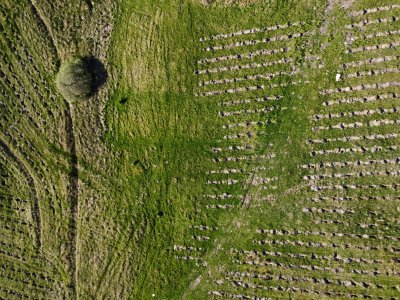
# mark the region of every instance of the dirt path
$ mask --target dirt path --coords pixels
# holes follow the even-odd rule
[[[33,200],[31,208],[32,214],[32,218],[35,224],[35,230],[34,228],[36,240],[36,249],[39,254],[42,244],[42,236],[41,231],[42,233],[41,219],[40,212],[39,201],[35,184],[34,179],[27,169],[22,161],[18,157],[7,145],[4,141],[0,139],[0,147],[2,148],[6,155],[10,157],[10,161],[16,166],[25,177],[29,187],[30,198]]]
[[[326,35],[331,20],[329,18],[329,14],[331,13],[335,6],[339,5],[343,8],[345,9],[349,9],[353,4],[354,0],[328,0],[326,4],[326,7],[324,13],[324,21],[320,29],[320,33],[323,35]]]
[[[69,175],[68,192],[68,196],[70,207],[70,230],[69,234],[71,245],[71,256],[70,260],[72,271],[72,287],[74,294],[74,299],[77,299],[77,282],[78,278],[77,263],[77,253],[78,231],[78,218],[79,212],[78,208],[79,192],[78,162],[75,138],[74,133],[73,117],[72,113],[73,109],[71,104],[67,102],[67,106],[65,113],[66,120],[65,121],[66,143],[67,149],[70,154],[70,163],[71,167]]]

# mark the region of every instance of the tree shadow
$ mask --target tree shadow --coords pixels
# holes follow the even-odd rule
[[[93,78],[93,83],[91,96],[96,93],[100,88],[103,84],[104,85],[108,78],[108,75],[104,65],[100,60],[93,56],[87,56],[82,59]]]

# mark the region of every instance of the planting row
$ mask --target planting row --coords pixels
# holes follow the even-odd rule
[[[321,126],[313,127],[312,130],[315,131],[327,130],[338,129],[343,130],[348,128],[352,128],[371,127],[376,127],[392,125],[398,125],[400,124],[400,120],[394,120],[385,119],[381,120],[372,120],[366,123],[357,122],[353,123],[340,123],[332,125],[325,126]]]
[[[333,208],[326,208],[308,207],[303,207],[302,210],[303,213],[319,213],[344,214],[354,214],[355,212],[355,211],[351,209]]]
[[[384,171],[363,171],[347,173],[322,174],[308,175],[304,176],[303,179],[307,181],[314,180],[319,180],[331,178],[342,178],[357,177],[378,176],[398,176],[400,175],[400,171],[391,171],[388,170]]]
[[[345,26],[346,29],[361,28],[366,26],[380,24],[391,23],[399,21],[400,18],[395,16],[390,16],[392,17],[383,18],[371,19],[367,19],[360,21],[356,23],[349,24]]]
[[[267,62],[259,63],[252,63],[241,65],[237,65],[223,66],[214,68],[199,70],[196,71],[196,74],[200,75],[205,74],[211,74],[216,73],[229,72],[241,70],[253,69],[269,67],[277,65],[293,63],[293,59],[289,58],[283,58],[276,61]]]
[[[392,5],[383,6],[366,9],[364,9],[357,11],[351,12],[350,15],[355,17],[358,16],[374,13],[385,11],[383,12],[392,12],[398,9],[400,9],[400,5],[396,4],[392,4]]]
[[[0,208],[5,210],[2,211],[12,210],[10,211],[18,212],[16,211],[21,212],[27,212],[28,210],[24,208],[17,207],[9,205],[6,205],[0,204]]]
[[[360,111],[340,112],[336,113],[320,114],[316,114],[312,116],[312,120],[315,121],[326,119],[330,119],[346,117],[361,116],[370,116],[376,114],[380,115],[385,114],[396,113],[400,111],[400,107],[395,107],[391,108],[383,108],[369,109]]]
[[[175,256],[176,259],[186,260],[190,261],[194,261],[198,262],[203,260],[202,259],[201,257],[196,257],[188,255],[184,256]]]
[[[350,280],[336,279],[332,279],[316,277],[298,276],[285,275],[281,274],[277,275],[273,275],[268,273],[250,272],[245,272],[231,271],[224,274],[226,275],[225,279],[229,281],[232,279],[236,279],[242,281],[246,278],[247,279],[260,279],[268,281],[284,281],[289,283],[294,282],[305,282],[322,285],[334,285],[350,287],[372,288],[381,289],[385,289],[390,288],[395,289],[395,287],[389,287],[385,285],[377,284],[371,282]]]
[[[0,286],[0,291],[4,293],[9,296],[15,297],[18,299],[27,299],[34,300],[38,300],[40,299],[31,295],[28,295],[20,291],[16,291],[12,289],[8,288],[1,288]]]
[[[251,300],[272,300],[272,298],[259,296],[250,296],[242,294],[235,294],[227,292],[220,290],[211,290],[213,291],[208,291],[208,295],[213,296],[221,297],[226,298],[236,299]]]
[[[263,43],[271,43],[281,41],[287,41],[293,39],[310,35],[310,32],[297,32],[297,33],[274,36],[261,39],[244,40],[244,41],[229,44],[221,45],[211,46],[204,48],[203,47],[203,51],[210,52],[219,50],[223,50],[236,48],[246,46],[253,45],[257,45]]]
[[[386,82],[370,84],[363,84],[355,86],[340,87],[338,88],[329,89],[321,90],[319,93],[322,95],[326,95],[339,93],[352,92],[368,90],[376,90],[385,89],[391,87],[400,87],[400,82],[396,81],[391,81],[393,82]]]
[[[281,95],[277,96],[265,96],[260,98],[244,99],[233,100],[222,102],[221,105],[227,106],[231,106],[245,104],[249,104],[254,102],[256,103],[260,103],[273,101],[277,101],[283,99],[283,96],[279,96]]]
[[[255,28],[237,31],[238,32],[234,32],[223,34],[218,34],[207,37],[200,38],[199,41],[204,42],[204,41],[215,40],[224,39],[237,36],[251,34],[259,33],[273,31],[284,29],[286,29],[290,27],[299,27],[305,24],[304,22],[292,22],[294,23],[279,24],[272,26],[265,27],[261,28]]]
[[[224,138],[226,140],[240,139],[249,138],[256,136],[262,136],[266,134],[267,133],[263,131],[253,132],[249,131],[244,133],[239,133],[228,135],[224,135],[223,139]]]
[[[400,201],[400,196],[367,196],[360,195],[356,196],[320,196],[310,199],[310,201],[317,203],[322,202],[339,201],[337,202],[356,201],[386,201],[384,202]]]
[[[242,168],[238,169],[232,168],[223,169],[219,170],[214,170],[208,171],[205,173],[209,175],[214,174],[235,174],[247,172],[252,172],[266,171],[268,168],[264,166],[256,166],[258,167],[253,167],[252,169],[248,171]]]
[[[361,257],[343,257],[336,253],[332,255],[321,255],[314,253],[295,253],[274,251],[260,250],[238,250],[232,249],[233,253],[238,253],[246,256],[246,257],[250,256],[255,258],[259,258],[264,256],[269,257],[279,257],[299,259],[303,259],[310,260],[336,262],[354,264],[352,263],[365,264],[383,264],[386,262],[381,259],[369,259]]]
[[[360,78],[366,76],[376,76],[390,74],[396,74],[400,73],[400,70],[397,68],[384,68],[386,69],[375,70],[363,71],[359,71],[352,73],[348,74],[344,74],[342,78]]]
[[[335,249],[353,250],[372,251],[387,251],[393,253],[399,253],[400,249],[390,246],[389,247],[381,246],[360,245],[344,243],[320,242],[311,241],[291,240],[287,240],[278,239],[280,240],[272,239],[263,239],[261,240],[253,240],[252,242],[259,245],[286,246],[297,246],[303,248],[301,249],[308,248],[317,248],[330,249],[328,250]]]
[[[342,130],[350,128],[360,128],[364,126],[364,123],[358,122],[354,122],[356,123],[339,123],[326,126],[318,126],[312,127],[312,130],[315,131],[327,130],[338,129]]]
[[[11,102],[7,104],[7,107],[13,108],[16,104],[22,107],[21,114],[25,114],[29,111],[31,114],[27,116],[31,119],[33,125],[39,130],[43,130],[42,125],[46,123],[45,119],[48,116],[42,116],[41,112],[44,112],[38,106],[39,102],[34,100],[28,90],[13,71],[13,67],[10,65],[6,68],[9,69],[11,74],[14,74],[11,76],[14,80],[12,82],[10,77],[6,77],[7,89],[11,90],[11,93],[4,92],[4,96]],[[11,98],[10,94],[12,94],[14,95],[16,99]],[[36,118],[40,123],[35,122]],[[20,101],[16,101],[17,98]],[[34,115],[35,119],[32,119]]]
[[[260,234],[266,235],[289,236],[296,236],[300,235],[305,236],[312,236],[335,237],[349,237],[349,238],[366,240],[370,239],[375,240],[381,240],[400,241],[400,236],[378,235],[359,234],[349,233],[338,232],[318,231],[319,230],[313,231],[304,230],[282,229],[257,229],[256,232]]]
[[[0,240],[0,245],[2,248],[0,249],[8,249],[13,250],[20,253],[24,256],[29,257],[33,259],[37,259],[39,258],[35,255],[32,255],[33,251],[32,250],[34,249],[30,249],[26,247],[23,248],[13,243],[7,242]],[[0,265],[1,268],[3,266],[1,265]]]
[[[188,255],[184,256],[175,256],[175,259],[187,261],[194,261],[196,264],[196,266],[201,266],[205,267],[207,266],[207,262],[202,259],[201,257],[197,257]]]
[[[232,94],[246,92],[251,92],[259,90],[263,90],[267,88],[273,88],[286,87],[292,85],[296,85],[309,83],[308,81],[300,80],[296,81],[290,82],[275,83],[271,83],[266,86],[264,85],[259,85],[242,87],[220,90],[218,90],[203,92],[199,94],[195,92],[195,96],[198,97],[216,96],[226,94]],[[392,86],[398,84],[400,87],[400,83],[395,82],[393,83],[388,83],[389,85],[387,86]]]
[[[225,147],[214,147],[210,150],[212,150],[212,152],[216,153],[230,151],[250,151],[255,149],[255,146],[247,144],[245,145],[233,145]]]
[[[271,49],[262,49],[250,52],[216,57],[208,58],[204,58],[197,61],[199,65],[212,63],[226,61],[232,60],[251,59],[260,56],[267,56],[282,53],[286,53],[291,51],[292,49],[289,47],[281,47],[283,48]]]
[[[225,193],[221,194],[213,195],[208,194],[206,195],[202,195],[207,198],[214,199],[242,199],[244,195],[237,195],[239,194],[234,195]]]
[[[330,106],[334,105],[347,104],[364,103],[375,102],[385,100],[399,99],[400,98],[400,94],[396,93],[387,93],[385,94],[375,95],[360,97],[349,98],[341,99],[326,101],[321,104],[324,106]]]
[[[246,128],[256,126],[260,126],[267,125],[271,123],[270,121],[245,121],[247,122],[233,123],[229,123],[222,126],[223,129],[242,128]]]
[[[329,272],[335,274],[343,274],[350,273],[359,275],[380,276],[396,276],[400,275],[400,273],[395,271],[372,270],[358,269],[352,268],[345,270],[340,267],[333,267],[313,265],[312,264],[306,265],[298,264],[284,263],[276,261],[266,260],[247,260],[243,261],[239,260],[233,260],[234,263],[238,265],[264,266],[270,267],[274,269],[280,268],[284,269],[293,270],[305,270],[315,272],[319,274],[322,272]]]
[[[23,285],[25,290],[29,288],[33,289],[35,293],[41,293],[55,291],[52,287],[38,283],[35,281],[31,281],[24,279],[15,277],[11,275],[7,274],[1,274],[0,277],[6,279],[7,281],[11,281],[18,285]]]
[[[380,189],[385,190],[391,190],[398,191],[400,188],[400,184],[369,184],[365,185],[359,184],[338,184],[334,185],[330,185],[320,186],[313,185],[309,188],[313,191],[329,191],[327,190],[336,191],[360,190],[363,191]]]
[[[213,226],[212,227],[204,225],[193,225],[195,226],[191,226],[191,228],[196,229],[202,231],[213,231],[218,230],[218,228]]]
[[[196,246],[192,247],[192,246],[174,245],[174,250],[177,251],[195,251],[193,252],[203,251],[203,248]]]
[[[204,86],[222,84],[226,84],[239,82],[251,80],[271,80],[279,76],[291,76],[295,75],[299,73],[298,69],[292,67],[292,71],[288,72],[289,71],[280,71],[273,73],[260,74],[250,75],[246,75],[243,77],[232,78],[216,79],[211,80],[207,81],[203,81],[199,82],[198,86]]]
[[[398,68],[385,68],[383,69],[375,70],[361,71],[353,72],[355,73],[345,74],[344,73],[343,78],[350,78],[348,79],[354,78],[358,78],[368,76],[376,76],[388,74],[396,74],[400,73],[400,69]]]
[[[49,276],[49,275],[41,273],[38,273],[19,268],[14,265],[10,265],[3,263],[1,264],[0,265],[0,269],[4,270],[8,270],[11,271],[16,274],[19,274],[25,278],[39,279],[44,281],[47,282],[56,283],[56,281]]]
[[[206,210],[207,209],[216,210],[221,210],[219,209],[225,210],[229,210],[236,209],[240,207],[240,205],[224,204],[207,204],[209,205],[205,205]]]
[[[227,178],[229,179],[221,180],[209,180],[208,179],[207,184],[214,185],[230,185],[239,184],[243,182],[243,181],[235,179]],[[258,186],[270,183],[277,180],[277,178],[275,177],[268,178],[270,177],[262,178],[258,178],[256,177],[252,179],[251,184],[251,185],[256,186]]]
[[[356,225],[357,226],[364,229],[372,229],[376,230],[377,229],[384,230],[389,230],[398,229],[398,225],[394,225],[390,222],[384,222],[383,224],[378,223],[364,223],[349,221],[340,221],[336,219],[314,219],[314,224],[324,224],[335,225],[339,225],[347,227]],[[394,248],[395,250],[390,252],[396,253],[400,252],[398,248]]]
[[[10,138],[11,142],[15,148],[17,148],[20,153],[29,164],[31,168],[35,171],[36,178],[41,181],[44,185],[42,186],[49,186],[54,188],[54,183],[52,177],[48,178],[46,175],[51,173],[46,163],[40,156],[39,152],[25,135],[19,130],[15,127],[9,129],[9,131],[5,132],[5,136]],[[33,185],[31,189],[35,189]],[[14,162],[17,159],[13,158]],[[28,154],[27,150],[30,150]]]
[[[379,32],[375,32],[375,33],[358,36],[353,36],[351,40],[352,40],[352,42],[359,39],[364,40],[376,38],[383,37],[390,37],[398,35],[400,35],[400,30],[386,30],[388,31]]]
[[[396,165],[400,164],[400,157],[397,157],[393,159],[372,159],[368,160],[344,161],[340,161],[334,162],[330,161],[326,162],[310,163],[302,165],[301,166],[302,168],[307,169],[315,169],[332,168],[355,167],[359,166],[382,165]]]
[[[17,57],[17,61],[23,68],[26,71],[24,75],[29,76],[27,77],[32,77],[31,72],[33,71],[34,75],[36,76],[34,81],[35,85],[39,80],[43,87],[46,91],[50,92],[50,88],[49,88],[47,80],[43,77],[43,72],[40,71],[36,65],[34,60],[31,54],[18,34],[16,33],[13,35],[9,34],[4,30],[2,37],[6,39],[8,46],[9,50]]]
[[[247,109],[236,111],[220,111],[220,116],[223,117],[228,117],[240,115],[247,115],[264,113],[268,113],[273,111],[277,107],[273,106],[272,107],[268,107],[255,109]]]
[[[23,220],[17,219],[16,220],[15,216],[12,218],[8,216],[2,215],[0,215],[0,219],[6,220],[6,223],[10,224],[11,223],[18,225],[24,225],[22,226],[32,227],[33,225],[29,222]]]
[[[379,140],[396,139],[400,136],[396,133],[389,133],[387,134],[373,134],[369,135],[353,136],[336,137],[332,138],[312,139],[307,140],[308,145],[309,144],[324,144],[334,142],[349,142],[366,140],[367,141]]]
[[[347,54],[351,54],[361,52],[374,51],[388,49],[395,49],[400,46],[400,42],[392,42],[390,43],[386,43],[375,45],[367,46],[363,46],[355,48],[353,48],[345,50],[346,55]]]
[[[255,161],[264,161],[271,159],[275,157],[275,154],[273,153],[265,155],[251,155],[236,157],[227,157],[217,158],[213,158],[213,161],[217,163],[222,162],[235,162],[248,161],[246,162]]]
[[[25,255],[20,255],[13,252],[15,251],[10,252],[3,249],[0,249],[0,254],[6,256],[7,256],[12,259],[22,262],[26,262],[27,261],[27,257],[23,256]],[[2,228],[1,226],[0,228]]]
[[[234,284],[239,287],[251,289],[258,289],[268,291],[280,292],[291,293],[289,294],[296,293],[312,295],[319,297],[325,297],[356,298],[367,299],[365,298],[373,299],[374,296],[366,294],[349,293],[336,291],[326,291],[326,289],[322,290],[313,289],[309,289],[302,287],[296,287],[292,285],[290,287],[280,286],[282,285],[267,286],[258,284],[244,283],[240,281],[235,281]],[[376,299],[386,299],[386,298],[378,296]]]
[[[400,59],[400,56],[396,55],[394,56],[386,56],[374,58],[371,58],[363,60],[354,61],[346,63],[340,65],[341,68],[346,69],[352,67],[358,67],[366,65],[377,64],[385,62],[389,62],[396,61]]]

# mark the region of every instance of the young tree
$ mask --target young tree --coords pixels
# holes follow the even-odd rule
[[[57,76],[56,82],[59,90],[62,95],[68,100],[72,101],[81,100],[85,99],[95,92],[95,87],[94,76],[93,72],[89,68],[88,63],[82,58],[74,58],[64,64],[63,64]]]

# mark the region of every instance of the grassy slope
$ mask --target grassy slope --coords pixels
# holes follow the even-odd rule
[[[257,209],[243,210],[232,219],[226,220],[225,226],[226,230],[216,242],[220,249],[206,256],[209,266],[203,274],[202,281],[198,288],[193,291],[188,292],[187,297],[191,299],[203,299],[209,290],[215,289],[215,280],[224,278],[224,271],[231,270],[235,268],[232,264],[229,249],[251,249],[258,248],[251,243],[251,238],[255,237],[254,232],[256,228],[305,228],[312,231],[317,228],[307,216],[301,213],[301,206],[310,205],[306,198],[312,198],[312,193],[301,184],[302,171],[296,167],[300,164],[309,162],[308,149],[304,141],[312,134],[308,118],[320,109],[321,97],[316,93],[320,89],[337,85],[334,81],[337,65],[349,58],[336,55],[343,51],[343,39],[342,32],[338,29],[349,22],[342,10],[333,11],[334,22],[331,21],[329,30],[330,34],[326,37],[316,34],[312,39],[315,43],[306,45],[306,50],[318,54],[322,53],[326,66],[323,71],[303,69],[304,75],[312,82],[304,87],[289,88],[286,92],[285,104],[289,109],[278,116],[278,125],[271,129],[271,134],[264,143],[273,143],[278,154],[275,171],[279,177],[278,188],[274,194],[276,201]],[[297,19],[309,21],[310,16],[304,15],[305,10],[288,6]],[[318,13],[311,17],[315,22],[315,29],[319,28],[318,20],[322,18],[322,10],[318,10]],[[246,289],[240,290],[244,293],[263,295],[263,291],[250,291]],[[269,24],[284,23],[284,19],[277,16]],[[264,296],[277,297],[283,297],[283,293],[265,293]],[[278,247],[281,252],[293,252],[292,247]],[[351,232],[358,232],[360,228],[348,226],[345,230]],[[329,42],[327,50],[321,52],[320,44]],[[253,268],[249,270],[257,270],[261,273],[269,269],[263,268]],[[360,212],[368,210],[370,204],[366,204]],[[387,295],[396,295],[395,291],[387,291]],[[363,220],[363,216],[357,216],[353,220]],[[215,32],[234,31],[230,29],[223,29]],[[380,2],[374,5],[383,5],[386,3]],[[234,293],[240,289],[231,288]],[[253,27],[249,24],[241,28]],[[293,293],[286,297],[296,297]],[[395,80],[396,75],[390,77]],[[244,20],[240,17],[235,20]],[[360,8],[365,7],[359,3]],[[355,159],[349,156],[349,160]],[[330,239],[324,239],[327,243]],[[239,228],[237,224],[242,224]]]
[[[278,190],[274,193],[276,201],[268,204],[259,209],[244,209],[220,216],[217,222],[222,229],[219,234],[215,243],[207,244],[211,251],[205,256],[209,266],[203,274],[202,281],[199,288],[185,293],[186,297],[192,299],[199,299],[206,298],[206,292],[212,285],[216,274],[221,274],[221,270],[230,265],[230,259],[225,250],[232,248],[251,247],[248,238],[256,228],[264,227],[277,228],[283,227],[288,228],[314,228],[311,219],[300,212],[302,206],[308,205],[307,196],[312,196],[308,189],[304,189],[300,180],[302,171],[298,169],[298,165],[309,161],[308,154],[308,148],[303,141],[311,134],[308,117],[318,111],[320,103],[317,91],[327,86],[335,85],[334,78],[340,58],[336,53],[343,51],[343,37],[337,29],[348,21],[341,11],[335,12],[335,22],[328,31],[333,33],[326,37],[319,36],[318,32],[323,16],[324,2],[317,3],[317,13],[314,14],[311,3],[309,13],[304,3],[281,5],[277,11],[267,6],[253,6],[249,8],[215,8],[211,10],[197,6],[193,6],[192,21],[196,20],[194,27],[198,37],[207,36],[209,32],[227,32],[239,29],[262,26],[264,20],[268,20],[268,24],[285,23],[288,19],[309,21],[314,20],[310,27],[315,29],[315,34],[312,38],[311,43],[306,43],[303,47],[300,42],[294,56],[301,60],[305,50],[320,54],[321,43],[329,42],[329,47],[323,54],[325,58],[326,68],[322,71],[304,69],[304,74],[312,82],[305,87],[291,87],[282,91],[286,96],[284,102],[280,105],[290,107],[289,111],[283,111],[272,116],[277,122],[270,130],[270,134],[263,143],[274,143],[274,149],[278,155],[272,175],[280,175]],[[184,287],[188,279],[181,281],[175,273],[173,286],[162,286],[163,294],[159,295],[155,290],[156,295],[161,298],[164,294],[167,299],[181,297],[181,292],[176,289],[175,282],[180,282]],[[148,288],[155,286],[151,279],[158,277],[146,276],[147,284],[143,286],[141,297],[147,298],[154,289]],[[200,273],[195,269],[189,278],[194,279]],[[291,251],[291,247],[282,247],[281,251]],[[204,221],[209,219],[203,216],[199,219]],[[357,230],[357,228],[346,228],[350,231]],[[239,231],[236,224],[241,224]],[[167,269],[174,270],[172,265]],[[162,264],[157,267],[162,270]],[[201,176],[195,179],[202,180]],[[215,128],[219,125],[214,123]],[[214,251],[215,247],[220,250]],[[131,131],[140,130],[136,128]]]
[[[6,54],[2,64],[12,64],[18,77],[27,86],[35,107],[27,106],[33,118],[23,115],[11,104],[19,99],[12,94],[14,86],[3,82],[2,89],[12,96],[2,111],[4,132],[15,126],[23,135],[12,132],[14,138],[0,137],[12,149],[35,179],[42,215],[43,248],[39,254],[51,263],[36,258],[35,230],[30,230],[27,235],[8,237],[8,230],[2,231],[12,245],[6,249],[17,254],[21,252],[15,246],[23,247],[28,261],[23,264],[14,258],[7,258],[7,265],[15,264],[26,270],[45,273],[58,281],[54,291],[39,294],[31,284],[25,285],[8,279],[10,268],[3,270],[0,287],[52,298],[73,298],[76,293],[82,298],[154,299],[179,299],[185,294],[188,299],[203,299],[218,273],[231,263],[225,249],[251,246],[249,238],[257,227],[313,227],[310,219],[299,213],[308,193],[302,188],[301,171],[296,166],[308,160],[304,139],[310,135],[308,116],[318,110],[317,89],[334,85],[334,75],[340,58],[335,54],[343,49],[341,36],[335,26],[346,21],[339,11],[329,37],[313,36],[313,43],[299,42],[293,56],[301,62],[305,49],[318,52],[320,43],[330,40],[330,47],[324,54],[328,73],[303,71],[314,80],[306,87],[292,87],[280,90],[286,97],[280,105],[292,108],[272,114],[271,119],[275,121],[267,136],[253,142],[264,145],[272,142],[277,156],[271,176],[280,175],[278,188],[274,194],[275,202],[262,204],[260,209],[241,209],[224,213],[201,209],[201,194],[208,192],[205,171],[212,169],[210,149],[222,135],[219,131],[221,120],[216,117],[219,108],[214,101],[193,97],[193,91],[197,91],[197,80],[193,74],[196,60],[201,56],[198,38],[215,33],[226,32],[295,20],[304,20],[309,28],[319,28],[325,1],[316,1],[316,14],[310,1],[281,1],[245,7],[203,6],[196,2],[162,1],[147,0],[143,1],[120,1],[118,5],[103,1],[93,8],[88,1],[44,3],[34,2],[39,16],[32,13],[32,6],[27,3],[15,6],[8,0],[1,13],[7,15],[2,24],[4,28],[18,28],[17,33],[6,30],[0,45]],[[60,63],[73,53],[96,55],[106,62],[109,75],[108,83],[93,101],[76,105],[72,111],[79,162],[79,202],[77,266],[77,289],[71,287],[73,262],[70,243],[71,217],[68,196],[68,184],[71,160],[66,135],[66,104],[55,91],[53,80]],[[190,244],[193,233],[189,226],[200,224],[219,226],[215,241],[204,242],[203,253],[209,265],[207,269],[174,259],[173,244]],[[10,195],[29,198],[29,181],[15,158],[12,163],[6,151],[2,151],[2,172],[9,176],[1,182],[2,201]],[[27,61],[30,72],[38,82],[43,79],[51,91],[47,93],[41,84],[37,89],[49,97],[50,114],[14,52],[13,44],[27,46],[44,77],[40,78],[32,65]],[[186,289],[200,273],[203,277],[200,286],[194,291]],[[112,40],[102,39],[112,24]],[[106,102],[106,132],[101,116]],[[114,7],[115,20],[111,20],[110,8]],[[258,151],[263,154],[270,150],[262,146]],[[23,214],[22,218],[31,221],[32,216]],[[23,273],[12,274],[23,280]],[[256,198],[258,191],[248,190]],[[14,83],[10,71],[6,75]],[[14,20],[24,10],[25,15]],[[34,277],[30,282],[42,282]]]
[[[147,234],[140,239],[138,249],[143,254],[147,252],[144,268],[139,270],[133,297],[148,298],[153,292],[159,297],[168,299],[179,298],[182,293],[178,288],[187,286],[189,281],[196,277],[197,270],[188,278],[184,265],[173,260],[172,246],[183,242],[194,212],[191,208],[201,192],[205,181],[204,173],[207,168],[204,158],[209,155],[207,150],[213,142],[213,129],[219,127],[214,117],[216,109],[215,103],[193,97],[192,90],[195,83],[193,73],[199,45],[195,42],[201,36],[206,36],[211,32],[221,32],[244,28],[262,26],[267,19],[270,24],[284,23],[289,19],[296,19],[304,4],[281,6],[279,12],[267,6],[224,8],[211,9],[197,4],[169,4],[152,2],[138,5],[122,2],[114,30],[110,64],[116,73],[111,76],[115,82],[108,107],[107,117],[109,124],[108,141],[124,154],[124,163],[132,166],[118,175],[129,179],[152,191],[146,201],[146,207],[136,209],[146,209],[146,218],[151,222]],[[278,137],[271,137],[279,147],[286,143],[286,132],[297,134],[291,130],[296,127],[302,133],[298,124],[285,122],[284,118],[293,119],[293,115],[285,116],[277,115],[273,117],[280,121],[272,132],[279,132]],[[231,222],[234,212],[222,216],[227,222]],[[206,221],[211,217],[198,215],[197,220]],[[291,161],[292,165],[285,166],[291,170],[299,161]],[[291,105],[289,96],[282,105]],[[165,214],[161,218],[156,216],[161,209]],[[293,143],[300,143],[300,137],[296,137]],[[294,147],[287,147],[286,151],[293,151]],[[297,90],[286,90],[287,95]],[[224,224],[224,219],[220,219],[217,223]],[[308,21],[309,16],[304,15],[304,20]],[[179,278],[179,273],[186,275]]]
[[[194,40],[192,30],[192,5],[185,4],[180,8],[178,3],[146,1],[139,4],[124,2],[120,5],[113,35],[110,57],[111,76],[114,81],[107,109],[107,118],[109,126],[107,140],[118,153],[123,153],[120,172],[116,174],[130,184],[125,189],[132,189],[132,197],[128,198],[129,204],[139,217],[135,222],[144,221],[143,232],[134,246],[133,257],[128,261],[136,276],[130,297],[147,299],[154,292],[159,298],[166,285],[170,285],[170,290],[166,292],[166,298],[176,295],[176,288],[185,286],[185,280],[176,280],[180,273],[186,273],[185,268],[172,258],[174,241],[181,239],[194,213],[191,198],[202,191],[198,182],[202,182],[200,170],[204,169],[205,150],[210,141],[210,114],[207,106],[194,99],[191,93],[193,82]]]
[[[202,281],[196,289],[187,291],[185,295],[187,299],[207,299],[207,291],[211,289],[213,281],[231,265],[229,252],[230,248],[244,249],[249,243],[249,239],[253,234],[255,228],[262,226],[271,227],[278,227],[283,224],[289,227],[295,223],[299,208],[299,199],[295,196],[302,187],[297,166],[306,159],[304,140],[307,133],[308,121],[307,117],[314,109],[312,99],[316,97],[317,84],[309,84],[306,88],[291,86],[278,90],[285,98],[277,106],[281,107],[289,107],[288,111],[280,109],[270,115],[269,120],[275,122],[267,127],[268,134],[264,137],[260,137],[258,142],[263,145],[274,144],[273,148],[260,149],[260,153],[272,151],[278,156],[272,164],[273,170],[267,173],[270,177],[279,176],[277,188],[273,193],[273,201],[265,203],[259,202],[257,189],[249,190],[248,194],[252,194],[253,204],[258,204],[262,207],[252,208],[244,207],[221,220],[220,226],[223,230],[214,243],[214,250],[205,256],[209,266],[202,275]],[[268,5],[254,5],[243,8],[238,7],[231,9],[219,8],[212,12],[208,12],[212,21],[202,18],[200,23],[208,27],[211,33],[232,32],[245,28],[263,27],[267,24],[283,24],[287,22],[304,21],[312,30],[318,28],[320,22],[323,6],[322,1],[313,3],[299,2],[275,3]],[[292,55],[300,64],[303,60],[304,51],[313,51],[313,41],[300,40],[297,44],[292,45],[295,49]],[[224,20],[232,20],[231,24]],[[313,74],[317,79],[319,74]],[[305,68],[302,73],[307,74]],[[202,34],[207,36],[207,32]]]

